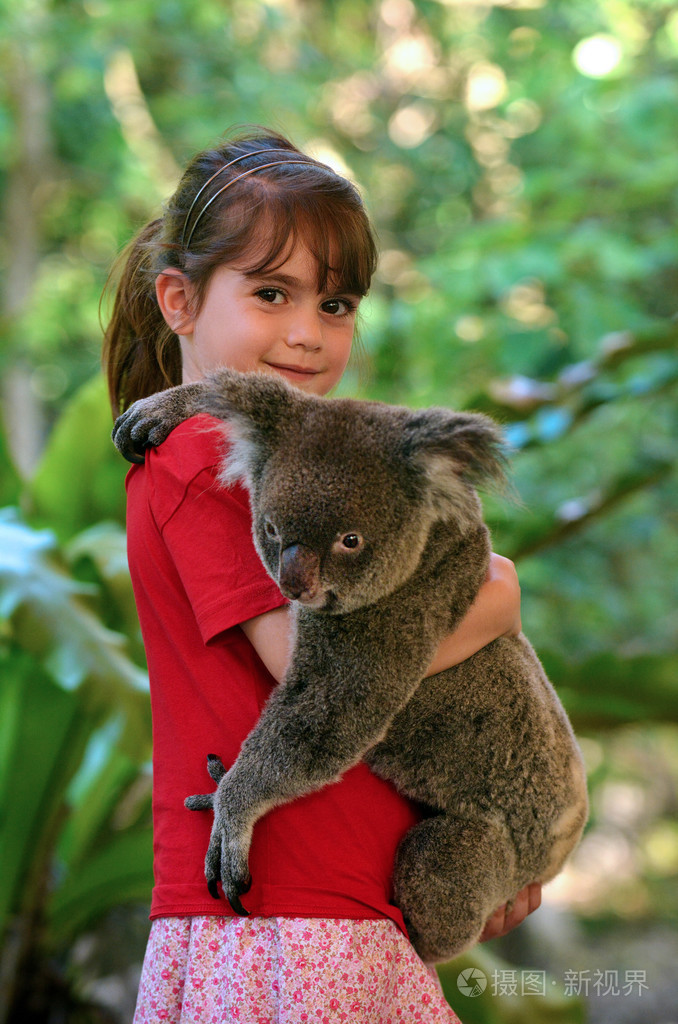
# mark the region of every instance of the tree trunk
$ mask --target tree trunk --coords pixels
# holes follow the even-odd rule
[[[30,43],[27,37],[8,44],[6,86],[15,121],[14,158],[8,169],[6,196],[2,219],[7,257],[2,289],[4,347],[10,354],[10,365],[6,372],[3,388],[4,419],[10,450],[20,472],[27,477],[35,465],[43,444],[44,418],[41,403],[31,387],[31,367],[22,352],[18,324],[33,295],[41,254],[41,214],[48,194],[45,186],[50,179],[50,168],[53,164],[49,125],[49,92],[38,68],[37,45],[41,32],[34,24]]]

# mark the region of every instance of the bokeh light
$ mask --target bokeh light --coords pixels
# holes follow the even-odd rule
[[[581,74],[593,78],[603,78],[613,73],[620,65],[623,58],[623,50],[619,40],[610,35],[599,34],[581,40],[574,49],[572,57],[574,65]]]

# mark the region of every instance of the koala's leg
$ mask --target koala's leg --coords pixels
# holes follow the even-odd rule
[[[403,913],[411,940],[420,957],[426,962],[440,962],[454,958],[477,942],[487,920],[496,909],[514,895],[514,852],[506,830],[498,825],[441,814],[422,821],[407,833],[398,849],[394,873],[395,901]]]

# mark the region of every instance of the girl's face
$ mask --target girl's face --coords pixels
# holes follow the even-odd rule
[[[180,336],[184,384],[199,380],[208,372],[222,365],[241,371],[256,371],[281,375],[294,385],[313,394],[324,395],[337,384],[348,362],[360,296],[336,293],[328,282],[328,291],[319,294],[317,287],[317,267],[315,258],[300,244],[279,267],[253,275],[229,265],[218,268],[212,276],[201,309],[195,316],[185,315],[192,288],[184,275],[172,269],[160,275],[157,282],[158,298],[166,320]]]

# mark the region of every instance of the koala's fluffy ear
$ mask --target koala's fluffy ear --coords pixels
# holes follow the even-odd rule
[[[269,454],[281,429],[292,418],[304,397],[279,377],[262,373],[243,373],[223,367],[204,377],[200,401],[200,410],[229,423],[228,438],[231,447],[223,469],[223,480],[230,482],[240,479],[249,484],[256,468]]]
[[[506,483],[507,446],[499,426],[483,414],[459,413],[439,408],[432,408],[413,413],[406,428],[406,455],[424,470],[430,490],[429,495],[438,513],[447,514],[452,510],[461,511],[469,502],[467,483],[470,487]]]

